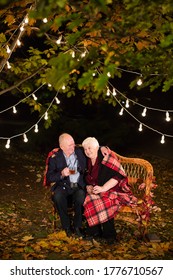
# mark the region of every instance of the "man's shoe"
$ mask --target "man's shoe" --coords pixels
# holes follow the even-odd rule
[[[78,237],[82,237],[83,239],[84,236],[81,231],[80,228],[76,227],[74,230],[74,232]]]
[[[68,237],[72,236],[73,233],[72,232],[70,228],[66,228],[65,230],[66,234]]]

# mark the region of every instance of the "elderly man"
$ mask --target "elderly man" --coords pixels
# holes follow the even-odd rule
[[[48,181],[52,183],[56,183],[52,186],[53,195],[52,199],[59,214],[62,226],[68,236],[71,236],[73,232],[72,233],[71,222],[68,213],[68,204],[69,196],[72,201],[74,206],[74,216],[73,225],[74,233],[79,237],[83,237],[81,230],[82,225],[83,205],[85,198],[85,184],[83,175],[86,167],[86,158],[82,148],[76,146],[73,137],[66,133],[64,133],[59,136],[59,145],[60,149],[50,157],[48,164],[48,168],[46,176]]]

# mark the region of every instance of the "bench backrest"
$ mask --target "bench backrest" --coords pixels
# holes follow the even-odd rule
[[[115,154],[122,165],[124,170],[128,177],[128,181],[131,186],[132,186],[133,192],[134,193],[137,195],[142,197],[145,193],[145,195],[149,195],[151,190],[153,178],[153,168],[151,164],[151,163],[146,160],[139,158],[135,158],[125,157],[115,153]],[[145,183],[145,187],[141,190],[140,191],[138,187],[143,183],[144,185]]]

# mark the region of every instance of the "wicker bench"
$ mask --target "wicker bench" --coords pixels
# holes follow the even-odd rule
[[[137,225],[142,235],[144,235],[147,233],[148,225],[150,217],[151,206],[153,202],[151,196],[151,190],[155,185],[153,182],[154,177],[153,176],[153,168],[150,162],[146,160],[139,158],[134,158],[122,156],[116,153],[115,154],[123,167],[128,177],[128,182],[132,189],[133,194],[138,198],[138,205],[132,208],[128,206],[123,206],[120,210],[118,214],[115,218],[115,220],[122,220]]]
[[[146,160],[139,158],[134,158],[122,156],[114,152],[118,159],[122,165],[124,170],[128,177],[128,182],[130,186],[131,184],[133,194],[138,198],[138,202],[137,206],[133,207],[126,206],[122,206],[119,212],[115,218],[115,221],[120,220],[137,225],[142,235],[146,235],[150,216],[150,208],[152,199],[150,195],[153,187],[153,168],[151,164]],[[53,207],[53,226],[55,230],[57,226],[57,215],[55,207]]]

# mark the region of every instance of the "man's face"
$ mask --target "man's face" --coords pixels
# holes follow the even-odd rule
[[[64,139],[63,140],[60,146],[60,147],[63,151],[65,154],[65,155],[69,157],[74,151],[75,145],[73,138],[69,136],[68,136]]]

